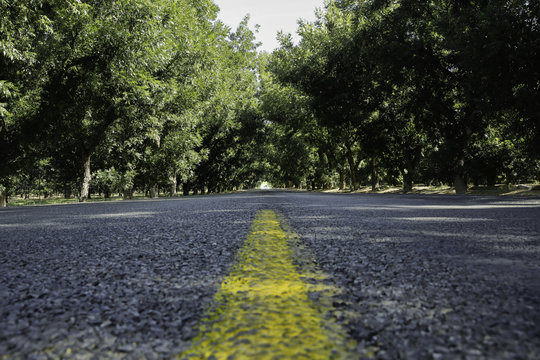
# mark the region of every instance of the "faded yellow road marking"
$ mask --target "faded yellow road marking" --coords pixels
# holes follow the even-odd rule
[[[214,299],[216,306],[202,323],[199,336],[195,339],[192,348],[183,354],[180,358],[206,359],[210,358],[221,359],[330,359],[351,358],[351,354],[346,354],[342,332],[336,325],[329,327],[325,325],[320,303],[317,308],[307,296],[311,286],[301,280],[305,276],[313,278],[312,274],[300,274],[297,267],[293,263],[293,251],[288,243],[289,235],[282,228],[275,213],[269,209],[259,212],[253,223],[251,231],[238,255],[238,261],[229,274],[223,281]]]

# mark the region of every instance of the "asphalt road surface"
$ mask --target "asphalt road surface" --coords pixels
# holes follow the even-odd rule
[[[189,353],[209,310],[216,307],[216,296],[224,280],[237,263],[246,256],[238,256],[261,215],[278,219],[284,232],[297,234],[291,255],[298,269],[313,266],[328,278],[311,280],[339,290],[328,294],[313,285],[308,290],[309,303],[328,312],[321,318],[337,324],[347,339],[347,356],[338,351],[330,353],[334,358],[422,359],[540,359],[540,198],[323,194],[279,191],[262,191],[227,195],[186,197],[173,199],[9,208],[0,210],[0,359],[101,358],[169,358]],[[281,257],[290,250],[285,248],[271,256]],[[313,264],[302,264],[308,256]],[[279,230],[268,230],[281,236]]]

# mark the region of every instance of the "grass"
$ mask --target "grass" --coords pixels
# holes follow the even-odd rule
[[[467,192],[468,195],[476,195],[513,196],[540,196],[540,184],[525,184],[526,188],[521,188],[514,185],[499,184],[493,187],[485,186],[474,186],[469,188]],[[450,195],[455,194],[454,188],[449,186],[434,186],[416,185],[410,193],[411,194],[434,195]],[[363,187],[355,191],[350,192],[350,189],[339,190],[335,189],[331,190],[326,190],[323,192],[356,193],[366,193],[389,194],[401,194],[403,191],[402,187],[382,186],[378,191],[371,191],[371,187]]]
[[[540,184],[524,184],[528,188],[523,188],[513,185],[499,184],[493,187],[484,186],[470,187],[467,194],[472,195],[515,196],[540,196]],[[46,199],[33,196],[27,199],[18,196],[9,198],[8,207],[18,206],[52,205],[61,204],[72,204],[78,202],[77,198],[73,197],[66,199],[62,196],[58,195]],[[360,193],[383,194],[402,194],[402,187],[382,186],[378,191],[371,191],[371,187],[364,187],[352,192],[348,189],[341,190],[337,189],[323,190],[323,192],[330,193]],[[434,186],[416,185],[409,194],[435,195],[448,195],[455,194],[454,188],[447,186]],[[99,202],[122,201],[122,196],[114,196],[106,199],[102,196],[93,195],[87,202]],[[136,194],[132,199],[139,200],[146,198],[141,194]]]
[[[78,199],[75,197],[71,197],[67,199],[62,196],[58,195],[44,199],[35,196],[31,196],[27,199],[19,196],[9,198],[8,206],[25,206],[46,205],[69,204],[78,203]],[[87,202],[104,202],[119,201],[123,199],[121,196],[112,196],[109,198],[105,198],[102,196],[93,195]],[[145,197],[142,195],[135,195],[132,199],[142,199]]]

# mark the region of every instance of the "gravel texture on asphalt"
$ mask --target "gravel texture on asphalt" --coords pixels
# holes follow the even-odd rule
[[[191,340],[197,333],[197,325],[246,236],[256,212],[262,205],[260,195],[238,195],[193,197],[168,200],[119,202],[4,209],[0,214],[0,357],[28,359],[69,358],[170,358],[188,348]]]
[[[319,266],[345,291],[339,300],[341,309],[336,315],[358,342],[358,354],[370,354],[379,359],[540,359],[540,199],[443,196],[364,195],[276,193],[275,208],[283,213],[292,227],[315,255]]]
[[[42,359],[57,358],[91,359],[96,358],[169,358],[186,350],[190,345],[221,281],[231,267],[259,208],[279,211],[314,256],[318,265],[344,292],[334,300],[334,316],[357,342],[358,353],[382,359],[533,359],[540,357],[540,199],[483,197],[320,194],[275,191],[173,199],[0,209],[0,358]]]

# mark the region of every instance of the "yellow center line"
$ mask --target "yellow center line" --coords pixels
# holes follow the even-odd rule
[[[215,306],[201,324],[200,331],[191,348],[180,356],[183,359],[329,359],[351,358],[343,346],[345,342],[337,326],[326,326],[320,304],[316,307],[307,295],[312,287],[301,279],[314,276],[300,273],[298,267],[293,264],[293,251],[288,243],[293,239],[281,226],[275,212],[267,209],[258,213],[243,247],[239,252],[236,264],[223,281],[214,299]],[[335,330],[329,335],[329,328]]]

